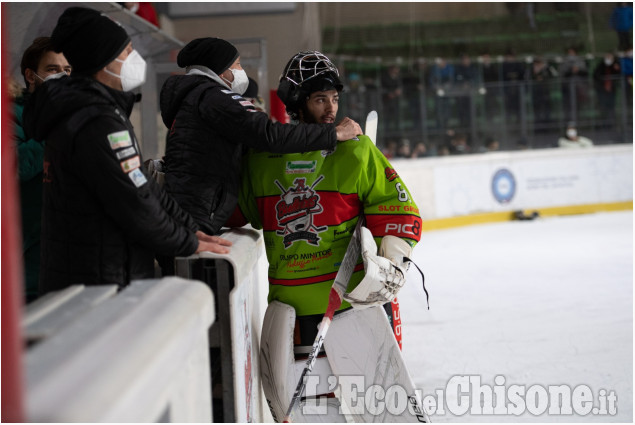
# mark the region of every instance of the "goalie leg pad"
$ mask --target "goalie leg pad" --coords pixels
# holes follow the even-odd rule
[[[335,316],[324,342],[327,357],[332,369],[339,381],[341,393],[340,401],[343,405],[345,413],[350,413],[355,422],[403,423],[414,422],[429,422],[421,407],[421,400],[417,397],[414,384],[409,374],[385,312],[383,308],[376,306],[361,310],[353,309]],[[365,404],[366,391],[374,385],[380,387],[385,393],[384,406],[392,406],[381,411]],[[364,385],[357,389],[356,385]]]
[[[274,420],[279,423],[285,416],[303,369],[306,365],[306,361],[295,361],[293,340],[296,317],[294,308],[278,301],[273,301],[268,306],[264,317],[261,336],[260,369],[263,390]],[[326,358],[322,357],[317,359],[312,371],[307,378],[307,383],[304,395],[306,399],[301,402],[293,416],[295,422],[345,422],[345,417],[339,414],[339,400],[324,396],[335,389],[329,386],[329,379],[333,374]]]
[[[296,315],[293,307],[273,300],[267,307],[263,322],[261,337],[260,366],[261,380],[266,399],[275,422],[280,422],[284,417],[297,381],[294,381],[295,374],[293,370],[294,359],[293,348],[293,335]]]

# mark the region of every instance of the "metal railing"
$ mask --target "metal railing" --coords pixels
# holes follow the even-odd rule
[[[581,135],[591,138],[595,144],[633,143],[632,76],[614,75],[598,80],[593,75],[598,59],[578,58],[584,71],[576,76],[569,76],[568,68],[573,61],[554,57],[551,62],[546,61],[552,73],[540,80],[532,79],[532,57],[516,63],[521,76],[513,81],[503,79],[506,64],[501,58],[492,65],[497,79],[487,78],[483,62],[476,62],[469,68],[472,74],[465,78],[465,68],[461,78],[457,78],[459,63],[454,63],[454,74],[444,80],[435,77],[433,64],[422,62],[395,65],[402,71],[388,86],[385,81],[386,70],[391,66],[378,59],[366,64],[343,59],[345,91],[340,100],[340,113],[363,123],[366,112],[374,109],[379,112],[378,146],[382,147],[408,139],[412,147],[420,141],[427,145],[428,153],[434,155],[438,147],[444,145],[452,135],[461,134],[466,135],[471,153],[482,151],[488,138],[498,140],[501,150],[553,147],[564,133],[567,125],[573,122]],[[401,94],[391,99],[388,95],[396,89]],[[606,93],[604,83],[612,90]]]

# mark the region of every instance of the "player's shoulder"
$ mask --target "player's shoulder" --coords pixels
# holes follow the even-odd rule
[[[346,141],[338,143],[338,149],[345,151],[356,152],[360,153],[368,151],[374,149],[374,144],[372,140],[368,136],[364,135],[360,135],[355,138]]]

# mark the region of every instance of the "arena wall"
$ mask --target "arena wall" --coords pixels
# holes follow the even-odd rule
[[[542,215],[576,214],[621,209],[632,209],[633,193],[633,146],[619,145],[597,146],[591,149],[568,150],[564,149],[548,149],[492,153],[404,160],[393,160],[392,165],[404,180],[420,210],[425,230],[489,222],[511,220],[515,211],[536,211]]]

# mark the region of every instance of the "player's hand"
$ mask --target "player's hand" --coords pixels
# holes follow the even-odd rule
[[[199,244],[196,253],[206,251],[214,253],[225,254],[230,252],[230,249],[228,247],[232,246],[232,242],[228,240],[222,238],[218,236],[214,236],[208,235],[201,231],[197,231],[196,235],[199,241]]]
[[[337,139],[339,141],[344,141],[352,139],[359,135],[364,134],[359,124],[355,121],[347,117],[341,121],[336,125]]]

